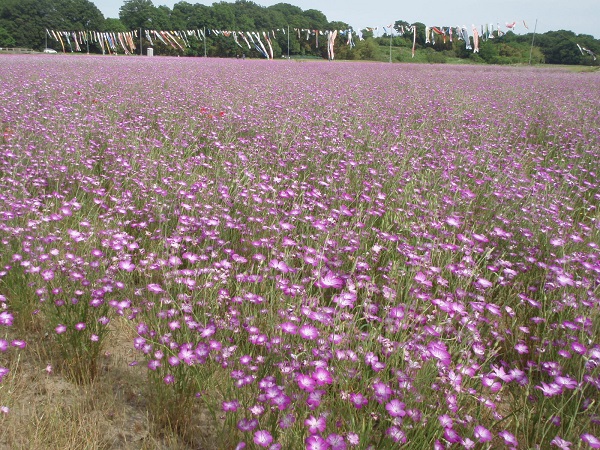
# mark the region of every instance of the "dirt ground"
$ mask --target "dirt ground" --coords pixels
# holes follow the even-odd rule
[[[158,426],[154,423],[148,408],[147,400],[151,394],[146,377],[146,368],[141,365],[129,366],[136,357],[132,344],[131,331],[121,323],[113,324],[108,344],[100,362],[100,372],[92,384],[76,385],[54,368],[50,369],[52,357],[48,355],[44,341],[28,341],[28,347],[7,361],[5,356],[0,362],[12,370],[0,386],[0,405],[9,406],[10,412],[0,416],[0,450],[26,449],[37,450],[62,449],[99,449],[130,450],[153,449],[196,449],[213,448],[210,444],[214,429],[210,426],[208,414],[198,411],[185,440],[181,438],[181,434]]]

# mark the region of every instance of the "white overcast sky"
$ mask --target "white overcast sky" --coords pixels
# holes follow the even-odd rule
[[[410,23],[421,22],[429,26],[459,26],[466,25],[470,30],[471,25],[495,24],[500,23],[502,29],[506,30],[505,23],[517,21],[516,32],[521,34],[529,31],[522,25],[524,20],[532,33],[537,18],[537,32],[542,33],[549,31],[567,30],[600,38],[600,0],[460,0],[456,1],[440,0],[428,0],[424,2],[401,2],[394,0],[255,0],[258,5],[268,6],[283,2],[297,6],[304,10],[315,9],[324,13],[329,21],[337,20],[345,22],[357,30],[366,27],[381,27],[392,23],[396,20],[404,20]],[[118,17],[119,9],[123,4],[123,0],[91,0],[101,11],[105,17]],[[153,0],[154,6],[165,5],[171,8],[180,0]],[[213,1],[186,0],[192,4],[200,3],[209,6]]]

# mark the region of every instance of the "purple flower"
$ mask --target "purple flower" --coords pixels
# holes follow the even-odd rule
[[[326,428],[326,417],[320,416],[317,418],[311,415],[306,419],[304,423],[308,428],[309,434],[315,434],[324,432]]]
[[[511,433],[506,430],[499,432],[498,435],[503,438],[506,444],[514,447],[518,447],[518,442],[515,436]]]
[[[313,378],[308,375],[301,374],[297,374],[296,379],[299,388],[305,391],[309,392],[313,392],[315,388],[316,383]]]
[[[252,415],[257,416],[259,416],[263,414],[265,410],[265,408],[264,406],[260,404],[256,404],[249,408],[248,408]]]
[[[237,411],[240,406],[239,402],[237,400],[234,400],[230,401],[223,401],[222,404],[222,410],[225,412],[232,412]]]
[[[555,383],[560,386],[562,386],[568,389],[573,389],[577,388],[578,384],[576,380],[573,379],[568,376],[556,376],[555,379]]]
[[[62,334],[66,332],[67,331],[67,327],[65,325],[61,324],[59,324],[59,325],[55,327],[55,332],[58,334]]]
[[[315,381],[318,386],[321,386],[327,384],[331,384],[332,382],[332,377],[328,370],[324,368],[320,367],[319,367],[312,373],[312,377]]]
[[[357,433],[349,432],[346,437],[348,441],[349,444],[355,446],[359,445],[360,441],[360,438],[358,434]]]
[[[325,288],[339,289],[343,288],[345,283],[343,279],[330,271],[318,279],[316,286],[320,288]]]
[[[12,326],[14,319],[13,315],[7,311],[3,311],[1,312],[0,313],[0,325],[10,327],[8,326]]]
[[[306,438],[305,442],[305,446],[306,450],[325,450],[329,449],[330,445],[319,435],[314,434]]]
[[[438,360],[445,366],[450,366],[451,358],[446,346],[442,341],[438,341],[436,342],[432,342],[428,345],[427,349],[428,349],[431,356]]]
[[[586,433],[587,434],[582,434],[580,437],[582,441],[588,444],[590,448],[596,449],[600,449],[600,439],[593,435]]]
[[[151,370],[155,371],[160,367],[162,366],[161,362],[158,360],[150,360],[147,365],[147,367]]]
[[[385,408],[392,417],[404,417],[406,414],[405,408],[405,404],[397,399],[393,399],[388,403],[387,403]]]
[[[292,269],[283,261],[281,261],[274,259],[269,262],[269,267],[273,268],[285,274],[285,273],[289,273]]]
[[[346,450],[347,447],[344,439],[343,436],[333,433],[331,433],[331,434],[327,436],[326,441],[330,446],[330,450]]]
[[[243,418],[238,421],[237,426],[239,430],[243,432],[247,432],[251,431],[257,427],[258,425],[258,420],[256,419],[247,419]]]
[[[392,393],[391,388],[386,384],[381,382],[377,382],[373,384],[374,396],[378,403],[382,403],[389,399]]]
[[[284,322],[279,325],[279,326],[284,333],[291,334],[296,334],[298,327],[297,325],[291,322]]]
[[[416,281],[422,285],[428,287],[432,287],[432,285],[433,285],[431,281],[427,279],[427,275],[425,273],[418,271],[414,278],[415,282]]]
[[[261,447],[266,447],[270,445],[273,439],[272,435],[267,431],[265,430],[259,430],[254,433],[254,438],[253,440],[255,444]]]
[[[354,406],[358,409],[360,409],[368,403],[368,399],[360,393],[351,393],[349,397]]]
[[[462,440],[459,434],[452,428],[445,428],[444,431],[444,437],[448,442],[452,444],[461,442]]]
[[[299,334],[303,339],[312,340],[318,338],[319,334],[319,330],[315,327],[309,324],[306,324],[301,326],[299,330]]]
[[[544,396],[548,397],[552,397],[558,395],[562,393],[562,386],[556,383],[550,383],[548,384],[543,382],[542,381],[541,386],[535,386],[536,389],[540,389],[544,395]]]
[[[154,284],[149,284],[148,283],[147,288],[150,293],[159,293],[164,292],[164,291],[160,285],[156,284],[152,283]]]
[[[135,268],[136,266],[129,260],[119,261],[119,269],[123,270],[127,272],[132,272]],[[150,289],[150,286],[147,287]]]
[[[25,341],[17,339],[11,341],[11,346],[22,349],[24,349],[27,345]]]
[[[514,347],[516,351],[520,354],[527,354],[529,353],[529,349],[525,342],[521,341],[519,341]]]
[[[389,427],[386,431],[386,435],[388,435],[393,441],[397,443],[399,442],[403,444],[406,443],[407,439],[406,435],[400,428],[396,426],[391,426],[393,427]]]
[[[48,269],[41,272],[41,274],[42,278],[46,281],[51,281],[54,277],[54,273],[52,270]]]
[[[452,428],[453,426],[453,421],[451,417],[449,415],[445,414],[443,415],[438,417],[438,419],[440,423],[443,428]]]
[[[561,438],[560,436],[556,436],[550,443],[550,444],[558,447],[559,449],[564,450],[570,450],[572,443]]]
[[[483,443],[491,441],[493,437],[491,432],[487,429],[484,427],[480,425],[479,425],[475,427],[474,432],[474,437],[479,440],[479,442]]]
[[[493,284],[493,283],[488,280],[483,278],[480,278],[474,283],[479,287],[486,289],[494,285]]]
[[[290,413],[282,417],[279,422],[279,427],[282,429],[286,429],[291,427],[295,423],[296,419],[294,415]]]

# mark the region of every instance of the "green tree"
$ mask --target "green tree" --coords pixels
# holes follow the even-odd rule
[[[357,43],[354,52],[358,59],[365,60],[376,60],[380,59],[380,49],[376,42],[374,38],[370,37]]]
[[[0,0],[0,27],[4,28],[12,38],[15,46],[40,50],[45,47],[46,29],[66,31],[79,31],[87,29],[103,30],[104,18],[102,14],[94,4],[87,0]]]
[[[119,11],[119,17],[121,21],[128,29],[149,28],[155,28],[152,22],[156,17],[156,9],[151,0],[125,0]]]
[[[0,28],[0,47],[7,48],[14,47],[16,42],[14,39],[7,30],[1,27]]]
[[[100,10],[90,0],[57,0],[53,3],[59,15],[63,29],[71,31],[81,31],[89,29],[94,30],[100,30],[103,28],[105,19]]]
[[[130,30],[123,24],[123,23],[120,19],[114,18],[107,18],[104,23],[104,27],[102,31],[115,32],[126,32]]]
[[[305,10],[303,14],[308,20],[308,28],[315,30],[322,30],[326,28],[328,23],[327,17],[321,12],[317,10],[313,9]]]

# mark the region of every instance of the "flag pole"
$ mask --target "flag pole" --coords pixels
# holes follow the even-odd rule
[[[203,34],[204,40],[203,38],[204,44],[204,57],[207,57],[206,42],[206,30],[204,26],[203,28]]]
[[[530,51],[529,64],[530,65],[531,65],[532,59],[532,54],[534,42],[537,26],[537,20],[536,18],[532,40]]]
[[[287,55],[288,61],[290,58],[290,42],[289,29],[289,25],[288,23],[287,30]]]
[[[392,63],[392,32],[390,29],[390,49],[389,62]]]

